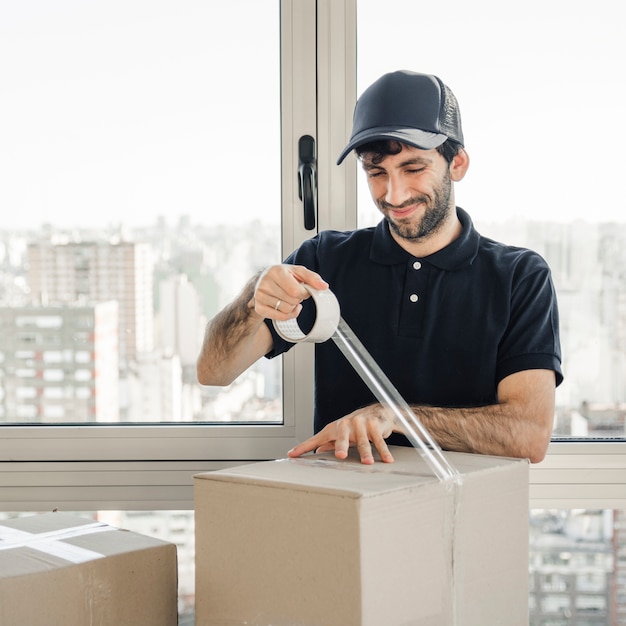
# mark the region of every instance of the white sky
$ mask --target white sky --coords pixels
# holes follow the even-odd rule
[[[159,214],[167,215],[171,224],[180,213],[202,222],[241,222],[264,210],[259,204],[268,178],[267,168],[275,174],[277,194],[269,203],[279,216],[279,39],[278,4],[275,0],[227,2],[191,0],[0,0],[0,205],[13,224],[99,225],[123,220],[133,224],[152,224]]]
[[[110,222],[151,223],[159,215],[189,214],[197,222],[241,222],[278,209],[278,71],[278,0],[223,2],[200,0],[0,0],[0,206],[8,226],[33,226],[45,221],[61,225],[96,225]],[[457,187],[457,202],[482,220],[518,215],[536,219],[626,220],[621,181],[621,149],[626,143],[626,72],[626,31],[617,0],[531,0],[514,4],[492,0],[451,0],[445,4],[411,0],[359,0],[359,91],[386,71],[403,68],[436,73],[452,88],[460,102],[466,142],[472,161],[467,177]]]
[[[450,0],[444,3],[409,0],[387,0],[382,11],[378,0],[360,0],[359,51],[368,50],[367,63],[359,63],[359,80],[363,88],[385,72],[401,68],[436,74],[453,90],[460,104],[465,140],[472,164],[464,180],[456,185],[456,200],[476,218],[494,221],[512,216],[551,220],[626,221],[626,201],[624,197],[621,168],[622,149],[626,142],[626,25],[619,0],[526,0],[514,3],[498,0]]]

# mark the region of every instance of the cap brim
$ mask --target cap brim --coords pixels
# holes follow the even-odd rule
[[[448,138],[446,135],[424,131],[413,128],[378,128],[368,129],[359,133],[352,138],[340,155],[337,161],[337,165],[341,164],[342,162],[349,153],[360,146],[372,141],[385,140],[393,140],[425,150],[433,149],[444,143]]]

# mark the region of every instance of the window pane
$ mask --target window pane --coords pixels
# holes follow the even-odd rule
[[[624,438],[626,417],[626,268],[626,220],[621,202],[620,147],[626,139],[626,127],[609,123],[617,103],[626,99],[626,45],[618,3],[606,0],[591,4],[532,1],[510,7],[485,0],[470,3],[454,0],[446,5],[445,15],[436,3],[416,3],[409,0],[388,0],[383,12],[374,0],[358,0],[358,93],[384,72],[403,69],[439,74],[459,99],[471,165],[466,177],[455,186],[457,204],[467,210],[483,235],[512,244],[530,247],[544,256],[551,267],[559,301],[565,381],[557,390],[554,438]],[[361,175],[359,179],[359,226],[371,225],[380,219]],[[394,33],[381,47],[379,33]]]
[[[5,423],[164,422],[282,422],[281,360],[258,363],[227,389],[201,388],[195,379],[195,363],[206,321],[233,297],[253,272],[280,259],[280,113],[279,4],[274,0],[209,3],[198,0],[153,2],[133,0],[78,4],[70,0],[48,3],[27,1],[0,5],[0,81],[3,85],[0,103],[0,202],[6,218],[0,234],[0,420]]]
[[[536,249],[550,263],[559,300],[565,382],[558,388],[554,438],[624,438],[626,409],[626,224],[620,201],[619,149],[626,138],[626,128],[605,124],[616,104],[626,98],[626,79],[622,70],[626,57],[626,44],[616,2],[605,0],[592,4],[531,2],[506,6],[485,0],[469,3],[453,0],[442,13],[440,4],[389,0],[383,12],[374,0],[358,0],[358,94],[381,74],[402,68],[439,75],[454,91],[460,102],[471,165],[466,178],[455,186],[457,204],[466,209],[484,236]],[[611,625],[626,619],[626,524],[624,511],[555,510],[531,512],[530,543],[530,613],[532,626]],[[363,175],[359,175],[358,226],[374,225],[381,218],[371,201]],[[380,33],[393,33],[381,47]]]
[[[622,590],[626,588],[626,513],[619,510],[532,510],[530,517],[530,626],[558,623],[561,619],[567,624],[595,624],[608,626],[621,623],[626,616],[626,597]]]

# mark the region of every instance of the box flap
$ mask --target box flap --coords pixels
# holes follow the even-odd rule
[[[196,475],[194,479],[238,482],[282,488],[322,491],[329,491],[345,497],[366,497],[398,490],[432,487],[440,482],[434,475],[419,451],[409,447],[396,446],[391,448],[395,463],[383,463],[378,460],[372,465],[361,465],[356,449],[352,448],[346,461],[336,459],[332,452],[307,455],[297,459],[284,458],[273,461],[259,462]],[[444,452],[445,456],[463,474],[472,474],[501,467],[506,468],[515,463],[528,464],[524,460],[464,453]],[[332,468],[333,472],[319,471]]]

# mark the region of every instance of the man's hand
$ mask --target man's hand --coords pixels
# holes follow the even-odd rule
[[[385,440],[394,430],[395,421],[392,415],[379,404],[375,404],[358,410],[325,426],[320,432],[292,449],[288,453],[288,457],[295,458],[312,451],[319,452],[334,451],[337,459],[345,459],[348,455],[349,446],[356,446],[363,464],[374,464],[372,449],[372,443],[378,452],[383,462],[390,463],[394,461]]]
[[[328,284],[316,273],[302,266],[282,264],[271,266],[261,274],[255,285],[254,294],[254,309],[257,314],[264,318],[280,320],[296,319],[302,308],[301,302],[309,298],[310,294],[303,285],[307,284],[316,289],[322,290],[328,288]]]
[[[273,339],[268,327],[262,322],[265,318],[285,320],[296,318],[302,307],[301,302],[310,296],[303,283],[320,290],[328,288],[328,284],[316,273],[302,266],[276,265],[269,268],[259,275],[252,277],[237,298],[218,313],[207,325],[202,347],[197,360],[197,377],[200,384],[225,386],[230,384],[251,365],[270,351],[273,345]]]

